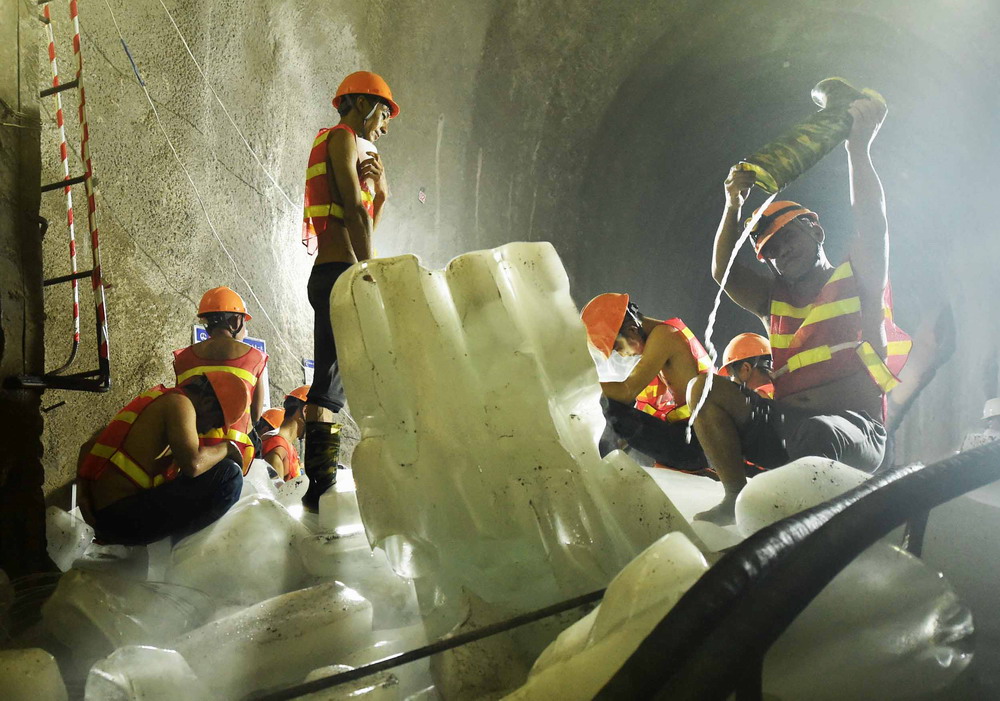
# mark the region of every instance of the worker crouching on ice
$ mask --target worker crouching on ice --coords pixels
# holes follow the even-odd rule
[[[251,437],[252,428],[261,415],[263,404],[264,390],[261,378],[268,360],[267,355],[243,342],[246,335],[246,324],[251,318],[241,297],[228,287],[218,287],[207,291],[200,300],[198,314],[209,336],[206,340],[174,352],[173,364],[178,387],[191,378],[211,372],[225,372],[240,380],[252,398],[248,411],[224,432],[216,427],[199,434],[203,445],[231,441],[241,448],[243,474],[248,470],[255,451],[254,441]]]
[[[623,356],[640,356],[639,361],[624,382],[601,382],[606,417],[609,425],[616,435],[663,466],[690,472],[700,472],[708,466],[703,452],[694,436],[690,445],[686,440],[686,431],[690,410],[684,399],[686,386],[698,375],[710,372],[711,365],[705,349],[681,319],[674,318],[664,321],[644,317],[627,294],[606,293],[596,297],[587,304],[581,314],[591,345],[606,358],[614,351]]]
[[[299,476],[299,456],[294,444],[303,437],[305,430],[304,411],[310,386],[306,385],[296,388],[284,398],[281,422],[277,430],[263,437],[262,457],[275,472],[275,476],[287,481]]]
[[[774,390],[772,375],[773,370],[770,344],[767,338],[753,333],[742,333],[733,338],[723,352],[722,367],[718,374],[729,379],[738,385],[752,390],[765,397],[772,398]]]
[[[314,374],[305,415],[305,471],[310,483],[302,501],[305,510],[318,512],[319,497],[335,483],[340,449],[340,426],[333,417],[344,408],[345,401],[330,313],[330,296],[336,280],[352,265],[373,258],[372,235],[380,220],[389,194],[384,168],[374,143],[387,133],[390,119],[398,115],[399,109],[386,82],[376,74],[360,70],[347,76],[338,88],[332,104],[341,117],[338,125],[321,129],[313,141],[306,173],[303,234],[302,241],[316,257],[308,283],[308,299],[314,310]]]
[[[161,384],[139,395],[121,410],[107,426],[81,448],[77,474],[81,511],[101,542],[142,546],[170,536],[174,543],[216,521],[237,502],[243,485],[240,447],[228,441],[207,445],[200,444],[199,435],[212,429],[226,430],[246,414],[250,397],[243,382],[226,372],[209,372],[190,379],[182,386],[168,389]]]
[[[869,472],[879,467],[886,445],[885,393],[893,387],[910,348],[909,338],[893,324],[887,269],[888,236],[882,187],[870,158],[869,147],[885,116],[885,105],[867,98],[851,104],[853,124],[847,143],[854,229],[848,260],[835,268],[827,259],[823,246],[825,234],[817,214],[792,201],[774,202],[761,212],[751,235],[758,258],[767,264],[753,268],[735,264],[724,289],[731,299],[760,318],[768,330],[773,359],[774,400],[729,382],[715,383],[693,425],[703,449],[726,489],[725,501],[697,517],[720,523],[733,522],[736,496],[745,484],[744,459],[770,470],[802,456],[828,457]],[[725,182],[726,206],[715,240],[713,275],[719,283],[740,235],[740,211],[754,183],[754,174],[735,166]],[[688,387],[688,402],[697,405],[706,384],[698,377]]]

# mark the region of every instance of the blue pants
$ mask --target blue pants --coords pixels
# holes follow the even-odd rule
[[[125,545],[143,545],[158,541],[169,536],[174,543],[216,521],[230,509],[239,498],[243,483],[242,468],[234,461],[227,457],[205,472],[193,478],[182,476],[154,488],[144,490],[106,506],[94,514],[96,537],[104,542]]]

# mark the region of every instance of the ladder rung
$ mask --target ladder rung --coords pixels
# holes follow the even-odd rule
[[[87,270],[85,271],[81,271],[74,274],[70,274],[48,279],[43,282],[43,286],[48,286],[58,284],[88,277],[90,277],[93,271],[91,270]]]
[[[75,79],[59,85],[50,87],[39,92],[40,97],[45,97],[78,87],[79,83],[78,79]]]
[[[86,176],[83,175],[47,184],[41,187],[41,192],[43,193],[60,189],[73,185],[82,183],[86,180]]]

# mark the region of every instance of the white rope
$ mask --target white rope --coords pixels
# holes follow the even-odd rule
[[[232,255],[219,234],[209,213],[207,206],[190,173],[182,161],[167,132],[144,81],[138,81],[152,110],[156,121],[176,161],[183,171],[193,189],[211,230],[223,251],[232,263],[236,274],[249,291],[254,300],[268,322],[274,330],[280,342],[292,356],[296,355],[268,313],[248,281],[241,272],[235,259]],[[108,0],[104,0],[123,45],[127,45],[113,10]]]
[[[774,200],[778,193],[774,193],[768,197],[747,222],[742,233],[733,248],[722,278],[719,283],[712,310],[708,318],[705,339],[705,346],[710,358],[711,364],[714,368],[718,355],[717,351],[712,341],[712,336],[717,314],[728,278],[740,250],[765,210]],[[693,410],[686,429],[686,439],[689,444],[692,437],[692,429],[696,419],[707,399],[713,383],[714,373],[709,372],[699,400]]]
[[[178,26],[174,18],[162,0],[158,2],[164,10],[186,50],[206,85],[222,109],[230,123],[243,142],[246,148],[253,157],[257,164],[288,204],[296,210],[301,209],[301,204],[297,205],[284,191],[271,173],[264,165],[234,120],[229,111],[208,79],[204,71],[191,50],[188,43]]]

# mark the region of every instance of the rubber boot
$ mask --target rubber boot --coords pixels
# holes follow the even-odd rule
[[[302,498],[302,503],[305,510],[314,513],[318,513],[320,496],[335,485],[340,449],[340,438],[341,424],[318,422],[307,422],[305,432],[305,445],[304,468],[309,483],[306,494]]]

